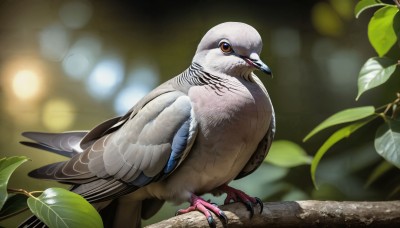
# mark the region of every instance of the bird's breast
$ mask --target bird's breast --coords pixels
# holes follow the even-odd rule
[[[198,187],[197,192],[207,191],[220,185],[228,182],[235,178],[246,164],[256,149],[258,144],[265,135],[268,129],[271,117],[272,107],[268,94],[265,93],[257,83],[247,82],[235,82],[231,83],[229,87],[214,91],[208,87],[204,86],[193,88],[189,93],[192,103],[195,117],[199,124],[200,129],[194,145],[188,157],[186,162],[182,165],[191,169],[194,175],[198,174]]]
[[[229,136],[234,137],[241,136],[245,138],[253,138],[252,135],[248,135],[249,132],[260,133],[262,138],[267,130],[269,123],[270,115],[272,111],[272,105],[268,96],[256,82],[240,81],[235,80],[227,84],[226,87],[219,88],[218,90],[207,86],[201,86],[193,87],[189,92],[189,96],[191,100],[194,111],[195,117],[200,125],[200,130],[209,141],[218,136],[225,137]],[[237,132],[233,135],[221,134],[227,130],[241,129],[241,132]]]

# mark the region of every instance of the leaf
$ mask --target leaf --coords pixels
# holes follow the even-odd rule
[[[371,44],[380,57],[386,54],[397,41],[397,35],[395,30],[393,26],[393,20],[396,14],[399,11],[397,7],[393,5],[390,5],[383,7],[375,12],[369,23],[368,28],[368,37]]]
[[[380,57],[374,57],[369,59],[362,67],[359,74],[358,81],[358,94],[356,100],[366,91],[370,89],[378,86],[382,84],[388,80],[395,70],[397,65],[397,61],[386,57],[378,58]]]
[[[375,148],[379,155],[380,155],[384,158],[389,162],[399,168],[400,168],[400,121],[393,120],[389,120],[379,127],[376,133],[375,142],[374,141]]]
[[[284,140],[280,140],[278,141],[274,141],[268,154],[265,160],[266,162],[282,167],[293,167],[307,164],[311,164],[311,157],[307,155],[307,153],[297,144],[290,141]]]
[[[96,209],[81,196],[65,189],[59,188],[48,188],[38,197],[31,197],[27,200],[29,208],[33,213],[35,215],[49,227],[55,227],[59,228],[64,227],[103,227],[102,220]]]
[[[358,18],[361,13],[366,10],[373,7],[389,5],[385,3],[383,3],[379,0],[360,0],[355,7],[354,12],[356,18]]]
[[[9,179],[12,174],[20,165],[28,160],[28,158],[24,156],[15,156],[11,157],[7,157],[0,159],[0,209],[2,208],[4,204],[7,199],[8,194],[7,191],[7,187]]]
[[[22,194],[15,194],[8,197],[7,200],[4,205],[0,212],[0,220],[3,220],[15,215],[28,209],[27,204],[27,196]]]
[[[390,170],[390,169],[394,167],[391,163],[388,163],[388,162],[384,160],[376,167],[375,168],[368,178],[367,183],[366,181],[365,187],[367,187],[369,186],[385,173]]]
[[[348,109],[341,111],[331,116],[316,127],[303,139],[303,142],[307,141],[307,140],[320,131],[326,128],[336,125],[340,124],[354,121],[362,119],[375,114],[375,110],[373,106],[362,106],[364,107],[360,107]]]
[[[314,185],[317,190],[318,188],[316,181],[315,175],[317,167],[321,159],[327,151],[330,148],[339,141],[343,139],[344,138],[348,137],[354,132],[371,121],[377,117],[378,116],[376,116],[366,120],[357,122],[342,128],[337,131],[330,136],[319,149],[315,155],[313,161],[312,159],[311,168],[311,177]]]

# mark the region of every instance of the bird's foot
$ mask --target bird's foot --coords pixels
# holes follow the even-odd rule
[[[226,227],[228,220],[227,216],[225,214],[222,210],[218,208],[218,206],[207,201],[206,201],[202,198],[193,194],[192,194],[190,202],[191,205],[186,209],[181,209],[177,211],[176,215],[183,214],[193,211],[198,211],[202,213],[206,216],[207,220],[208,223],[210,227],[216,227],[216,225],[213,217],[211,213],[212,212],[220,218],[222,222],[224,227]]]
[[[250,217],[253,217],[254,213],[254,206],[258,204],[260,207],[260,214],[262,213],[263,209],[263,205],[262,201],[258,198],[256,197],[252,197],[248,195],[242,191],[239,190],[231,187],[227,185],[222,185],[217,189],[227,194],[227,196],[224,202],[224,204],[228,204],[232,202],[239,202],[244,203],[248,211],[250,211]]]

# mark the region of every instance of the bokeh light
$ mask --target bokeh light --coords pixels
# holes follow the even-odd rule
[[[140,84],[145,86],[151,88],[151,89],[155,87],[159,84],[159,80],[160,78],[159,73],[155,65],[150,64],[148,63],[140,62],[135,64],[130,68],[132,69],[129,74],[129,81],[133,84]]]
[[[124,79],[124,67],[120,58],[113,56],[115,57],[109,57],[102,60],[96,65],[86,81],[86,86],[88,91],[93,97],[97,99],[102,100],[106,99],[113,95],[115,91]]]
[[[343,22],[339,15],[338,14],[331,5],[325,2],[319,2],[314,5],[314,6],[312,10],[311,18],[315,29],[321,34],[323,35],[337,37],[343,34],[344,32],[344,27]]]
[[[34,72],[30,70],[21,70],[16,73],[12,80],[12,88],[15,95],[20,99],[25,100],[34,98],[39,94],[41,87],[41,81],[38,75]]]
[[[325,38],[321,38],[315,42],[312,48],[312,56],[316,64],[315,66],[319,68],[325,77],[330,79],[330,84],[332,89],[336,91],[340,87],[342,91],[340,94],[344,95],[344,92],[352,94],[345,94],[350,96],[355,94],[351,91],[353,87],[356,83],[357,78],[353,76],[358,74],[363,61],[361,55],[353,49],[348,47],[344,48],[337,43],[330,39]]]
[[[69,34],[65,27],[61,24],[56,22],[44,28],[41,32],[39,36],[39,41],[40,49],[42,56],[49,60],[56,61],[61,61],[67,52],[69,47]]]
[[[80,37],[72,46],[65,57],[62,63],[62,67],[67,76],[77,79],[81,79],[88,74],[94,63],[101,53],[102,48],[102,44],[100,38],[92,34],[87,34]]]
[[[67,55],[64,59],[62,65],[64,72],[69,76],[73,78],[78,79],[82,78],[89,69],[91,64],[91,62],[88,57],[83,54],[83,53],[79,51],[75,51]]]
[[[45,103],[42,110],[42,120],[43,124],[47,129],[51,131],[58,132],[64,131],[70,128],[73,123],[75,119],[75,108],[73,104],[69,101],[65,99],[61,98],[53,98]]]
[[[117,115],[122,115],[125,113],[142,98],[147,94],[148,94],[149,90],[145,87],[141,85],[129,85],[131,86],[127,86],[120,91],[117,95],[114,102],[114,109]]]
[[[66,26],[73,29],[77,29],[81,28],[87,24],[90,19],[92,15],[92,8],[89,2],[85,1],[66,1],[61,7],[59,11],[59,15],[61,20],[64,24]]]
[[[362,63],[362,58],[359,53],[351,49],[347,48],[348,49],[338,49],[331,53],[328,62],[328,70],[330,78],[332,82],[332,88],[342,87],[343,88],[349,88],[348,90],[344,90],[344,92],[348,92],[354,95],[356,94],[354,92],[349,85],[353,85],[356,84],[356,78],[353,76],[358,74],[360,70],[360,67]]]
[[[117,114],[120,115],[124,114],[126,112],[142,98],[150,92],[154,88],[155,88],[159,81],[159,74],[157,70],[153,65],[144,63],[137,63],[131,67],[132,69],[128,77],[129,77],[127,85],[121,90],[120,90],[115,99],[114,104],[114,109]]]
[[[330,2],[332,6],[339,15],[343,18],[347,20],[351,20],[354,16],[354,9],[353,11],[354,6],[354,2],[349,0],[330,0]]]

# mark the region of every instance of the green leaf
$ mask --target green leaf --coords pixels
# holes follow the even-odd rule
[[[377,57],[369,58],[366,63],[362,67],[359,74],[358,81],[358,94],[356,100],[366,91],[370,89],[378,86],[382,84],[388,80],[395,70],[397,65],[397,61],[386,57],[381,58]]]
[[[373,106],[362,106],[364,107],[360,107],[348,109],[341,111],[331,116],[316,127],[303,139],[304,142],[320,131],[329,127],[340,124],[354,121],[362,119],[375,114],[375,110]]]
[[[26,210],[27,208],[28,210],[27,203],[27,196],[22,194],[16,194],[12,195],[9,195],[9,196],[3,207],[0,212],[0,220],[6,219],[17,214]]]
[[[38,197],[30,197],[27,202],[30,209],[35,215],[49,227],[55,227],[59,228],[64,227],[103,227],[102,220],[96,209],[81,196],[65,189],[59,188],[48,188]]]
[[[266,162],[282,167],[293,167],[307,164],[311,164],[311,157],[307,155],[307,153],[297,144],[290,141],[284,140],[280,140],[278,141],[274,141],[268,154],[265,160]]]
[[[24,156],[15,156],[11,157],[7,157],[0,159],[0,209],[2,208],[4,204],[7,199],[8,194],[7,191],[7,187],[9,179],[12,174],[20,165],[28,160],[28,158]]]
[[[381,57],[386,54],[397,41],[397,35],[395,30],[393,26],[393,20],[396,14],[399,11],[397,7],[393,5],[389,5],[384,7],[383,7],[375,12],[369,23],[368,28],[368,37],[371,44],[378,54]]]
[[[313,161],[312,159],[311,168],[311,177],[314,185],[317,190],[318,188],[318,184],[317,186],[315,175],[317,167],[321,159],[327,151],[330,148],[339,141],[343,139],[344,138],[348,137],[354,132],[371,121],[377,117],[378,116],[376,116],[366,120],[357,122],[342,128],[337,131],[330,136],[319,149],[315,155]]]
[[[389,162],[399,168],[400,168],[400,121],[393,120],[389,120],[379,127],[376,133],[375,142],[374,141],[376,151]]]
[[[379,0],[360,0],[355,7],[354,12],[356,18],[358,18],[361,13],[365,10],[373,7],[389,5],[385,3],[383,3]]]
[[[367,187],[371,185],[374,182],[381,176],[388,171],[394,167],[391,163],[388,163],[388,162],[384,160],[376,167],[375,168],[368,178],[367,183],[366,181],[365,187]]]

